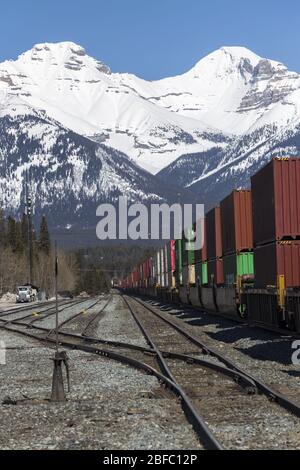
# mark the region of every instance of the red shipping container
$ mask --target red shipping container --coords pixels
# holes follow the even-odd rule
[[[223,259],[214,259],[216,260],[212,260],[208,261],[208,279],[209,285],[212,285],[213,283],[217,285],[223,285],[224,283]]]
[[[300,287],[300,241],[292,241],[286,242],[280,241],[254,248],[255,287],[260,288],[264,288],[268,286],[277,286],[277,277],[280,275],[284,275],[285,279],[285,287],[288,288]]]
[[[220,207],[216,207],[207,213],[206,218],[206,235],[207,257],[208,259],[212,259],[222,257],[222,244],[221,221],[221,214]]]
[[[176,259],[175,242],[176,244],[175,240],[171,240],[170,244],[171,258],[171,270],[173,273],[176,269]]]
[[[251,178],[253,210],[253,220],[254,246],[289,237],[300,237],[300,159],[296,158],[278,158],[273,160]]]
[[[252,202],[251,191],[247,190],[235,190],[220,203],[221,214],[222,238],[222,251],[224,255],[253,249],[253,235],[252,212]]]

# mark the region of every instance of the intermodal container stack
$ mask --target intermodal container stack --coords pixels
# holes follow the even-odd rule
[[[156,264],[157,280],[157,286],[161,286],[161,281],[162,283],[161,276],[161,250],[158,250],[156,254],[157,260]]]
[[[252,190],[253,216],[254,250],[255,280],[256,288],[264,288],[270,286],[277,286],[278,276],[283,275],[286,288],[300,287],[300,271],[299,267],[300,253],[300,159],[292,158],[275,158],[251,178]]]
[[[175,274],[176,286],[180,286],[183,285],[183,268],[182,255],[183,249],[182,251],[183,240],[179,239],[175,241],[175,255],[176,261]]]
[[[233,285],[237,283],[238,278],[254,278],[253,249],[253,235],[252,212],[252,199],[250,190],[235,190],[220,203],[221,214],[222,238],[222,247],[224,274],[224,279],[227,286]]]
[[[175,278],[176,264],[175,244],[175,240],[171,240],[168,244],[168,286],[171,288],[175,288],[176,286]]]
[[[208,283],[207,260],[207,255],[206,232],[206,220],[205,218],[198,221],[195,228],[196,237],[200,241],[202,248],[199,250],[195,250],[195,270],[196,284],[207,285]]]
[[[182,244],[183,252],[183,285],[189,284],[194,285],[196,281],[195,276],[195,259],[194,240],[195,236],[194,231],[194,227],[190,227],[183,233],[182,238],[183,246]]]
[[[224,284],[224,274],[223,270],[222,249],[221,213],[220,207],[216,207],[207,213],[206,218],[206,235],[207,259],[207,263],[208,285],[216,284],[214,285],[220,285]]]
[[[161,275],[161,284],[160,282],[161,287],[165,287],[166,285],[165,278],[166,274],[166,270],[165,255],[166,257],[165,249],[163,248],[161,248],[160,253],[160,259],[161,265],[160,269]]]

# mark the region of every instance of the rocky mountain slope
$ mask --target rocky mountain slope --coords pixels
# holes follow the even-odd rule
[[[48,118],[44,113],[37,113],[14,117],[8,116],[0,118],[0,206],[13,214],[21,212],[24,200],[24,182],[26,170],[30,171],[33,189],[36,213],[48,215],[52,228],[82,229],[96,226],[96,210],[99,204],[109,202],[116,203],[119,196],[126,195],[129,201],[134,202],[154,203],[173,202],[178,201],[178,189],[166,184],[162,185],[158,178],[142,169],[120,152],[104,145],[95,142],[63,127],[58,123]],[[192,200],[193,196],[183,191],[183,199]]]
[[[190,192],[188,197],[184,188],[195,192],[199,201],[209,204],[216,202],[234,187],[248,186],[250,175],[274,155],[299,155],[300,107],[300,76],[278,62],[262,58],[247,49],[238,47],[224,47],[203,58],[190,71],[178,76],[150,82],[129,74],[113,73],[108,66],[88,55],[82,47],[70,42],[54,44],[38,44],[15,60],[5,61],[0,66],[0,203],[6,210],[19,211],[22,204],[25,171],[30,170],[35,183],[37,211],[52,214],[53,224],[64,226],[94,223],[96,202],[115,200],[118,195],[125,194],[133,201],[174,201],[177,197],[193,199]]]

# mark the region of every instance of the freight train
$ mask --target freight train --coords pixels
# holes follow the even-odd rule
[[[194,236],[200,226],[203,237],[203,245],[201,250],[191,250],[191,237],[170,241],[156,252],[154,256],[141,264],[120,283],[120,287],[124,290],[154,297],[159,297],[166,301],[183,303],[238,320],[273,329],[284,329],[300,333],[300,158],[275,158],[251,178],[251,190],[235,190],[215,207],[208,212],[203,220],[191,227],[190,233]]]

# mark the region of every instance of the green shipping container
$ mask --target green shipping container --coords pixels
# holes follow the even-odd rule
[[[203,262],[205,263],[201,263],[202,267],[202,285],[204,285],[208,284],[208,266],[207,262]]]
[[[242,276],[254,276],[254,259],[253,252],[246,252],[244,253],[228,255],[223,258],[223,264],[224,270],[225,284],[230,285],[235,284],[237,276],[241,277]]]
[[[196,283],[197,283],[198,278],[201,285],[204,285],[208,284],[208,268],[207,263],[196,263],[195,265]]]
[[[182,246],[183,250],[183,265],[191,265],[195,264],[195,256],[194,245],[194,241],[190,242],[189,240],[185,240],[184,236],[184,232],[183,234]],[[192,228],[188,230],[188,238],[192,239],[192,241],[194,237],[194,233]]]

